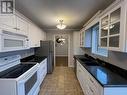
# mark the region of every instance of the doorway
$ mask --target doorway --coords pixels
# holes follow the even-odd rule
[[[68,35],[64,34],[58,34],[60,35],[55,35],[55,53],[56,65],[54,66],[59,66],[68,67]]]

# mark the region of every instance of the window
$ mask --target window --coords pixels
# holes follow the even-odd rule
[[[92,27],[92,53],[103,56],[108,57],[108,50],[103,48],[100,48],[99,45],[99,24],[98,24]]]

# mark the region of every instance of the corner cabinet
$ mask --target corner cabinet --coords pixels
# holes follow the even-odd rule
[[[119,0],[119,3],[118,0],[116,1],[118,2],[116,2],[113,4],[108,8],[106,9],[109,11],[104,13],[106,14],[101,13],[103,14],[100,18],[100,23],[99,28],[100,26],[99,30],[100,28],[99,42],[100,40],[99,44],[100,42],[99,46],[102,48],[105,48],[109,50],[115,51],[119,51],[124,52],[126,51],[126,28],[127,28],[126,24],[127,16],[126,17],[127,13],[127,7],[126,9],[127,1],[125,0]]]

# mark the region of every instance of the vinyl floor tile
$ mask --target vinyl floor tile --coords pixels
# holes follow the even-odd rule
[[[41,89],[39,95],[84,95],[77,79],[74,72],[73,68],[65,67],[55,67],[53,74],[48,74],[44,80],[41,86]]]

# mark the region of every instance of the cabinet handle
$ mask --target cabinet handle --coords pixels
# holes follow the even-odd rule
[[[93,84],[95,82],[90,78],[90,80]]]
[[[29,41],[29,39],[26,39],[26,41]]]
[[[89,89],[90,89],[93,94],[94,92],[91,88],[90,86]]]
[[[20,28],[14,28],[12,29],[20,30]]]
[[[20,30],[20,28],[17,28],[17,30]]]
[[[17,28],[12,28],[15,29],[17,30]]]

